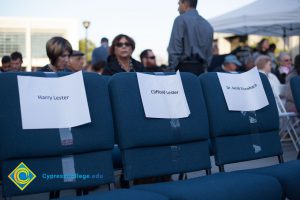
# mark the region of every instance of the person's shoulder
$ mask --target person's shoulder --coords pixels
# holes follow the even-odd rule
[[[215,68],[212,72],[221,72],[225,73],[226,72],[223,68],[222,66],[219,66]]]
[[[121,68],[118,63],[115,59],[111,58],[107,63],[104,68],[104,70],[102,74],[103,75],[115,75],[113,74],[117,73],[121,71]]]
[[[185,17],[184,14],[180,14],[182,15],[177,16],[174,21],[175,24],[178,23],[176,24],[181,23],[183,22]]]
[[[198,11],[195,9],[191,9],[187,11],[178,16],[179,17],[184,18],[197,17],[201,17],[202,19],[201,15],[199,15]]]
[[[142,63],[132,58],[132,63],[135,70],[135,71],[139,72],[143,72],[144,71],[144,67]]]
[[[271,72],[268,74],[268,76],[271,80],[272,79],[275,84],[280,84],[280,81],[276,75]]]
[[[96,52],[100,50],[101,50],[101,46],[94,48],[94,50],[92,51]]]
[[[140,62],[132,58],[132,64],[135,65],[142,66],[144,65]]]
[[[157,66],[153,66],[149,67],[144,67],[144,72],[163,72],[162,68]]]
[[[292,78],[298,75],[297,74],[297,73],[295,69],[293,69],[286,77],[286,82],[289,83]]]
[[[41,72],[51,72],[51,70],[48,64],[44,66],[37,71]]]

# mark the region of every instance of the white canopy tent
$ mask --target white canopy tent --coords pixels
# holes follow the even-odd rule
[[[257,1],[235,10],[220,16],[213,18],[209,20],[213,27],[215,32],[232,33],[238,35],[244,35],[249,34],[269,36],[280,36],[285,38],[287,36],[300,35],[300,0],[257,0]]]

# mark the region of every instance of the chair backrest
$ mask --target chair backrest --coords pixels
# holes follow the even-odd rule
[[[294,98],[294,102],[297,109],[298,113],[300,113],[300,92],[299,88],[300,82],[300,77],[298,76],[294,77],[293,77],[290,82],[291,89],[293,98]]]
[[[91,119],[91,123],[71,128],[71,132],[73,139],[73,144],[69,145],[62,145],[59,129],[53,129],[23,130],[22,127],[17,78],[17,75],[45,77],[45,73],[4,73],[0,75],[0,125],[1,129],[0,136],[0,159],[2,163],[3,196],[10,196],[70,188],[109,183],[114,182],[112,162],[112,150],[114,142],[114,133],[111,109],[108,91],[108,78],[99,75],[95,73],[84,73],[83,76]],[[69,183],[60,178],[53,180],[45,180],[44,174],[63,174],[63,162],[70,154],[74,162],[74,167],[70,163],[70,158],[66,165],[67,168],[75,168],[76,174],[100,174],[101,178],[96,178],[83,181],[76,179],[76,182]],[[7,177],[22,161],[38,176],[22,191]],[[64,76],[70,73],[57,73],[56,76]]]
[[[225,164],[273,156],[283,155],[278,131],[279,131],[279,119],[275,99],[269,82],[266,76],[260,73],[260,75],[269,103],[269,105],[255,112],[247,112],[229,111],[222,90],[217,74],[212,72],[203,75],[199,77],[202,87],[208,113],[210,133],[210,135],[214,149],[216,165],[220,166]]]
[[[120,73],[113,76],[110,80],[109,85],[109,89],[115,125],[115,129],[119,145],[121,151],[125,178],[127,180],[152,176],[163,175],[207,169],[211,168],[209,155],[208,134],[208,122],[204,100],[202,94],[195,91],[201,91],[201,87],[195,75],[188,73],[181,73],[182,82],[185,93],[191,114],[187,118],[177,119],[160,119],[146,118],[145,115],[139,90],[138,82],[136,73]]]

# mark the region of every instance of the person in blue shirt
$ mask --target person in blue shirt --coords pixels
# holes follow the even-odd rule
[[[106,62],[109,55],[109,42],[107,38],[103,37],[101,40],[101,46],[97,48],[94,49],[92,53],[92,65],[95,64],[100,61],[104,61]]]

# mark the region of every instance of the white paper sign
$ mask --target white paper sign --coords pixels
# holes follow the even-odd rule
[[[253,111],[258,110],[270,104],[269,103],[264,90],[257,68],[255,67],[247,72],[239,74],[221,73],[217,73],[226,101],[229,111]]]
[[[141,96],[144,110],[147,118],[165,118],[169,119],[180,118],[184,118],[189,116],[190,112],[186,99],[179,72],[177,72],[176,75],[168,75],[164,76],[139,73],[137,73],[138,82]]]
[[[85,87],[84,85],[82,72],[81,71],[67,76],[51,78],[40,77],[22,76],[17,76],[18,82],[22,122],[23,129],[37,129],[60,128],[68,128],[77,126],[91,122],[89,110],[87,102]]]

